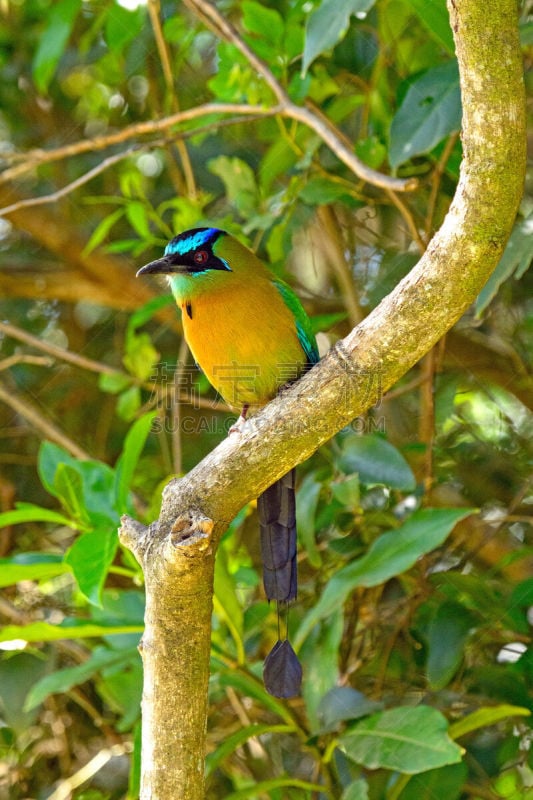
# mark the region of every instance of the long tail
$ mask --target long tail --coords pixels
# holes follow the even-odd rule
[[[297,546],[296,523],[295,482],[295,469],[292,469],[264,492],[257,500],[260,528],[264,586],[268,600],[277,600],[278,626],[280,617],[280,605],[295,600],[297,593]],[[269,693],[279,698],[288,698],[299,694],[302,676],[302,668],[286,635],[283,641],[279,639],[265,660],[263,675],[265,686]]]
[[[292,469],[264,492],[258,499],[257,503],[260,526],[262,559],[263,565],[263,578],[266,595],[269,600],[290,601],[296,599],[297,589],[297,566],[296,559],[297,553],[295,491],[295,469]]]

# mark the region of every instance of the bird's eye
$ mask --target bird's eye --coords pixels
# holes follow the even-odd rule
[[[205,250],[199,250],[194,253],[193,259],[195,263],[200,266],[205,265],[208,259],[208,252]]]

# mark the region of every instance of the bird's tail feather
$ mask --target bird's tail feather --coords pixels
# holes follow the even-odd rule
[[[278,620],[278,630],[280,627],[280,605],[288,603],[296,598],[297,590],[297,550],[295,492],[295,469],[292,469],[264,492],[257,500],[260,528],[264,586],[268,600],[277,600]],[[263,675],[265,687],[270,694],[282,698],[289,698],[299,694],[302,677],[302,668],[286,634],[282,641],[280,637],[265,660]],[[286,624],[288,627],[288,607]]]
[[[297,550],[295,496],[295,469],[292,469],[264,492],[258,499],[257,503],[260,526],[263,569],[263,578],[266,595],[269,600],[290,601],[296,599],[297,589]]]

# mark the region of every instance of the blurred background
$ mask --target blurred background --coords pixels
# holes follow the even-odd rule
[[[142,572],[131,555],[119,546],[116,531],[121,512],[149,522],[157,518],[163,485],[192,467],[222,439],[234,418],[196,369],[181,338],[179,314],[161,282],[134,278],[138,267],[161,254],[168,238],[192,226],[212,224],[239,236],[296,289],[310,316],[323,353],[370,312],[414,265],[443,219],[456,187],[461,159],[459,74],[444,0],[219,1],[207,26],[204,3],[108,0],[3,0],[0,4],[0,453],[0,798],[134,798],[138,791],[141,666],[137,650],[143,615]],[[476,303],[445,338],[391,390],[298,470],[300,596],[289,618],[305,673],[303,697],[286,705],[267,696],[260,681],[262,660],[277,637],[275,612],[266,603],[261,582],[255,503],[241,511],[220,545],[215,586],[208,771],[209,797],[336,798],[347,800],[533,797],[531,735],[526,716],[533,706],[532,578],[533,288],[533,201],[530,176],[507,251]],[[425,735],[413,716],[415,751],[369,760],[349,736],[352,726],[404,706],[438,711],[465,752],[431,768],[423,743],[441,735],[434,717]],[[419,179],[418,189],[404,194],[359,179],[331,152],[314,128],[271,110],[276,104],[271,87],[246,56],[246,48],[261,58],[291,100],[324,117],[363,163],[386,175]],[[533,25],[525,2],[518,21],[530,89]],[[403,561],[394,532],[412,542]],[[379,719],[395,731],[390,715]],[[200,109],[183,120],[184,109]]]

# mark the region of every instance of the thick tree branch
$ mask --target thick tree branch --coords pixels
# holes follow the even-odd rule
[[[160,618],[170,619],[176,601],[183,607],[194,597],[200,597],[199,606],[205,614],[217,537],[239,509],[367,408],[430,349],[468,308],[497,264],[511,230],[522,192],[525,162],[525,121],[522,71],[515,0],[501,0],[488,14],[482,0],[450,0],[449,9],[456,42],[462,88],[464,161],[455,197],[443,224],[416,267],[376,309],[301,380],[252,419],[242,434],[229,437],[183,479],[170,482],[164,491],[160,520],[151,529],[150,548],[136,548],[146,573],[149,608],[157,601]],[[195,711],[201,706],[200,693],[206,691],[204,670],[194,684],[189,707],[176,712],[167,705],[165,717],[174,716],[159,744],[151,741],[161,719],[150,718],[143,728],[143,758],[159,764],[170,747],[175,761],[189,757],[183,743],[187,724],[201,724]],[[152,648],[144,653],[146,704],[154,692],[174,694],[185,688],[166,682],[164,673],[157,671],[157,658],[164,657],[167,648],[189,637],[186,613],[173,620],[184,627],[171,633],[164,622],[162,631],[150,613],[146,616]],[[202,536],[202,519],[215,521],[203,558],[182,559],[181,566],[170,555],[173,532],[191,516],[198,520],[195,537]],[[197,785],[198,765],[191,762],[189,776],[176,779],[173,796],[146,776],[143,798],[203,798],[203,788]],[[208,651],[209,637],[204,626],[204,640],[195,637],[191,646]],[[126,534],[133,523],[125,519],[123,530]],[[191,738],[198,730],[189,729]]]

